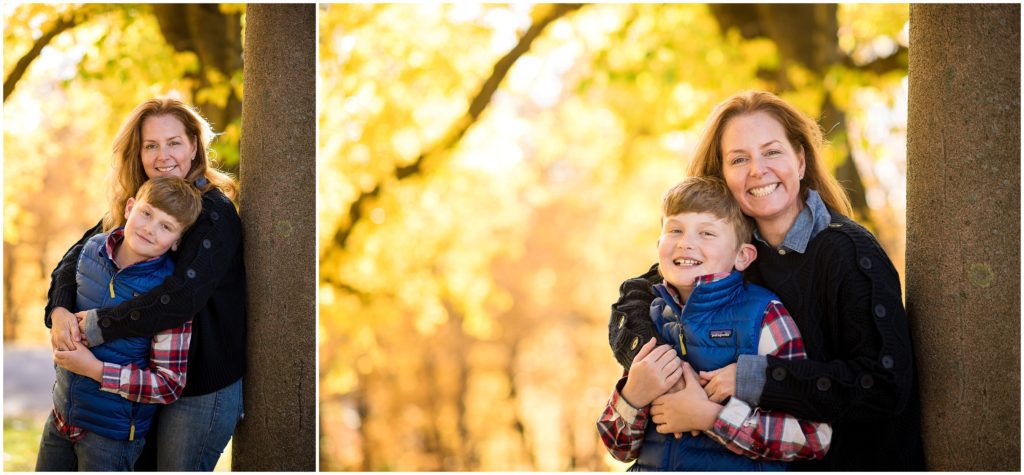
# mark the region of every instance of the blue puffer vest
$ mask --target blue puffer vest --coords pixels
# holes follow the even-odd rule
[[[92,379],[55,366],[57,376],[53,392],[54,406],[69,423],[112,439],[129,440],[146,436],[157,405],[135,403],[116,394],[100,390],[100,384]],[[137,263],[119,271],[106,250],[107,232],[91,237],[83,248],[76,269],[77,290],[76,310],[111,307],[153,288],[173,273],[174,263],[166,254],[155,260]],[[149,337],[135,337],[114,340],[92,348],[92,352],[100,361],[126,365],[133,364],[143,368],[148,365],[151,342]]]
[[[757,354],[764,311],[771,300],[778,300],[775,295],[763,287],[743,282],[740,272],[733,271],[729,276],[714,282],[701,284],[695,287],[682,310],[662,284],[654,286],[658,297],[651,303],[650,314],[663,337],[673,344],[678,354],[698,371],[714,370],[736,362],[740,354]],[[654,422],[648,422],[640,455],[630,471],[785,471],[788,465],[781,462],[757,461],[735,454],[706,435],[694,437],[687,433],[677,440],[673,435],[658,434]],[[685,342],[685,357],[681,349],[680,340]]]

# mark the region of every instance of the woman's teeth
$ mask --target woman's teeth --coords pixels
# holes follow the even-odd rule
[[[775,183],[761,187],[750,189],[749,193],[757,197],[761,197],[766,196],[774,191],[779,185],[779,183]]]

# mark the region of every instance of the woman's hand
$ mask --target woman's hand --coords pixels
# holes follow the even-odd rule
[[[680,391],[663,395],[653,401],[651,410],[652,420],[657,426],[656,431],[665,434],[707,430],[711,429],[722,407],[708,400],[707,396],[701,387],[697,375],[688,363],[683,362],[681,367],[686,386]]]
[[[71,372],[91,378],[100,383],[102,378],[103,363],[96,358],[89,349],[83,345],[79,345],[76,350],[64,351],[53,351],[53,360],[59,366]]]
[[[700,379],[700,384],[704,386],[704,390],[710,400],[720,404],[726,399],[735,395],[736,377],[736,364],[733,363],[713,371],[702,371],[699,373]]]
[[[87,346],[91,348],[93,345],[89,343],[86,337],[86,319],[89,311],[79,311],[74,314],[77,320],[77,324],[81,335],[81,342]]]
[[[621,394],[632,407],[641,408],[648,405],[657,397],[663,394],[677,382],[681,377],[680,359],[675,355],[675,351],[668,344],[655,347],[656,339],[652,337],[640,350],[634,358],[629,370],[628,377]]]
[[[55,307],[51,312],[51,343],[52,349],[63,351],[75,350],[77,347],[76,343],[80,342],[82,338],[80,329],[76,316],[66,309],[62,307]]]

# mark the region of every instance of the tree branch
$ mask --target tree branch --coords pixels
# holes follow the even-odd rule
[[[4,82],[3,89],[3,101],[5,102],[27,70],[31,63],[40,55],[43,48],[54,38],[63,32],[79,24],[82,20],[73,11],[70,15],[60,16],[52,28],[35,41],[32,47],[25,55],[21,57]]]
[[[491,73],[472,100],[466,113],[456,121],[445,135],[434,145],[420,154],[412,163],[395,168],[393,176],[399,181],[421,173],[424,165],[432,157],[455,146],[468,130],[473,125],[490,103],[495,92],[515,62],[528,51],[532,44],[548,25],[564,15],[581,7],[581,4],[558,4],[550,7],[549,11],[532,24],[512,49],[496,62]],[[379,197],[383,183],[379,181],[371,190],[363,192],[350,206],[347,214],[348,222],[339,227],[332,240],[332,245],[324,250],[321,256],[322,263],[334,249],[343,249],[352,231],[363,216],[363,210],[368,202]]]
[[[843,65],[848,68],[861,71],[874,73],[880,75],[895,71],[901,70],[906,71],[908,68],[908,48],[904,46],[900,46],[896,52],[888,56],[863,64],[857,64],[850,56],[844,55],[842,61]]]

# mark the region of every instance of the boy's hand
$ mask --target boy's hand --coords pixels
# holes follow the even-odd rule
[[[657,397],[663,394],[678,381],[682,375],[679,358],[675,355],[675,351],[668,344],[655,347],[656,339],[652,337],[640,350],[634,358],[629,370],[627,379],[621,394],[632,407],[641,408],[648,405]]]
[[[101,383],[103,363],[96,358],[89,349],[83,345],[79,345],[76,350],[63,351],[55,350],[53,353],[53,360],[59,366],[74,373],[91,378]]]
[[[698,377],[688,363],[682,362],[682,368],[685,387],[682,391],[666,394],[657,398],[653,401],[651,410],[652,420],[657,426],[657,432],[665,434],[706,430],[710,430],[722,407],[710,401],[700,386]]]
[[[710,400],[719,403],[735,395],[736,373],[736,364],[733,363],[713,371],[701,371],[699,375],[700,377],[700,384],[704,386],[704,390]]]
[[[77,342],[81,341],[81,333],[75,317],[71,312],[62,307],[56,307],[51,312],[51,330],[50,328],[52,350],[74,350]]]

